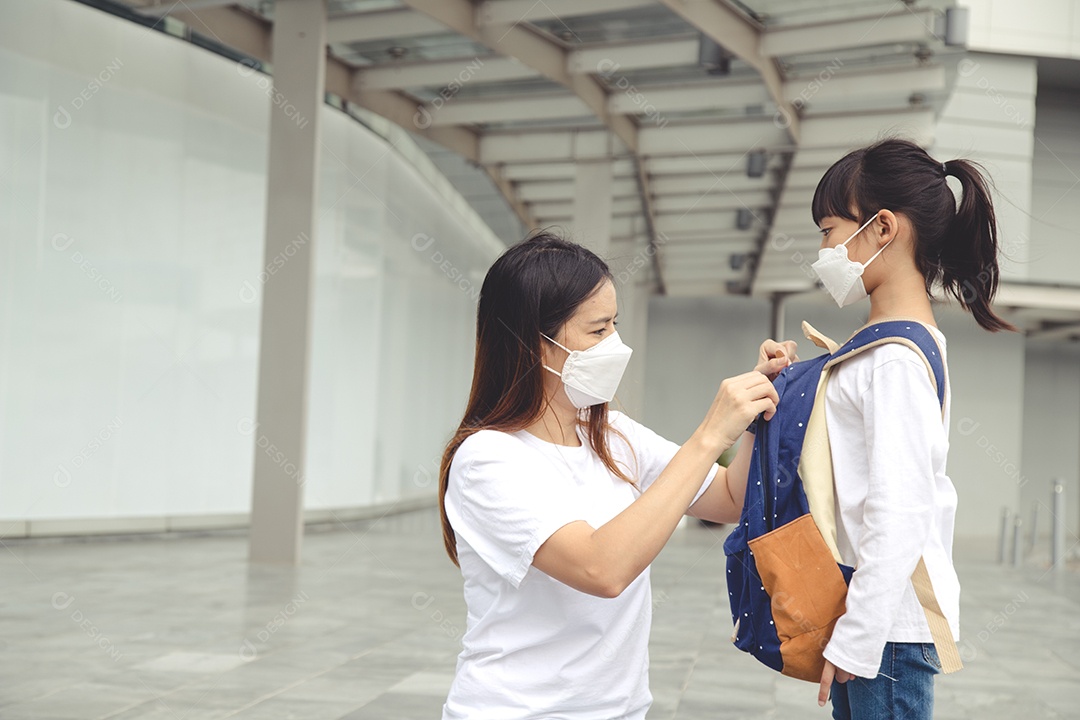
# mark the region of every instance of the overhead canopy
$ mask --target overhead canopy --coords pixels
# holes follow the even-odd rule
[[[609,159],[613,165],[611,241],[653,246],[655,291],[672,295],[789,294],[812,290],[816,281],[807,268],[821,242],[808,212],[813,191],[824,170],[847,150],[891,134],[931,144],[937,117],[952,90],[960,49],[946,42],[948,0],[904,4],[886,0],[427,0],[329,0],[327,91],[347,105],[376,113],[479,168],[493,180],[490,186],[527,228],[572,223],[578,162]],[[271,68],[270,43],[274,4],[268,0],[121,0],[149,20],[165,16],[186,26],[181,32]],[[1003,286],[998,304],[1033,334],[1051,339],[1080,336],[1080,291],[1013,284]],[[491,198],[469,197],[495,228]]]
[[[805,290],[814,283],[791,257],[793,251],[816,249],[818,240],[808,212],[810,195],[824,169],[848,148],[893,132],[929,144],[936,114],[949,93],[952,50],[942,40],[945,2],[915,7],[893,2],[768,0],[488,0],[329,0],[327,91],[383,116],[483,167],[525,227],[568,224],[572,219],[576,162],[591,159],[613,160],[612,241],[650,242],[657,250],[654,271],[658,292],[687,295]],[[146,16],[170,15],[201,35],[245,55],[267,62],[274,4],[260,1],[190,0],[124,0]]]

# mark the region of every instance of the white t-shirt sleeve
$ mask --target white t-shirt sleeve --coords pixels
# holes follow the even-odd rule
[[[836,666],[863,678],[876,678],[887,637],[913,573],[927,543],[933,524],[935,473],[931,450],[945,432],[937,397],[922,359],[904,348],[902,357],[891,356],[873,368],[870,383],[860,394],[868,456],[867,493],[863,510],[864,530],[858,548],[855,570],[848,590],[845,614],[840,617],[823,655]]]
[[[496,572],[516,588],[526,575],[537,549],[558,529],[585,516],[581,498],[573,485],[535,451],[508,434],[484,429],[467,438],[457,450],[451,466],[445,504],[448,519],[456,535],[465,541]]]
[[[641,492],[645,491],[659,476],[671,461],[681,446],[664,438],[621,412],[611,411],[609,415],[609,422],[626,437],[632,452],[628,453],[631,475],[636,475]],[[709,488],[719,469],[719,465],[713,463],[691,503],[691,505]],[[616,435],[609,441],[613,444],[622,442]]]

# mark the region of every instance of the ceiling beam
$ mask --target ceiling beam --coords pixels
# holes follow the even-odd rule
[[[646,225],[646,233],[648,241],[648,248],[655,281],[657,294],[666,296],[667,292],[659,247],[660,237],[656,227],[656,219],[649,179],[642,158],[635,154],[634,159],[636,166],[636,177],[641,203],[641,209]]]
[[[477,23],[482,26],[492,25],[503,26],[524,22],[566,18],[626,10],[654,5],[654,0],[588,0],[584,3],[580,0],[488,0],[479,4],[477,15]]]
[[[604,130],[575,131],[489,132],[481,135],[479,161],[484,164],[567,161],[594,159],[604,159],[609,157],[627,155],[628,151],[623,147],[612,147],[609,133]]]
[[[530,95],[513,98],[502,98],[467,100],[457,100],[445,103],[437,112],[430,113],[433,126],[489,124],[490,123],[540,121],[555,119],[581,117],[592,118],[592,112],[579,97],[572,95],[555,96],[547,95]]]
[[[774,179],[769,177],[769,173],[759,178],[748,178],[741,166],[737,172],[722,171],[729,174],[719,174],[704,172],[691,175],[659,175],[651,173],[652,185],[654,194],[673,197],[698,195],[718,188],[735,192],[754,191],[770,191]]]
[[[1067,323],[1055,323],[1038,329],[1032,330],[1027,333],[1027,338],[1033,340],[1047,341],[1056,340],[1073,339],[1080,336],[1080,323],[1074,322]]]
[[[710,156],[722,156],[717,162],[738,165],[745,162],[747,149],[760,148],[776,153],[790,153],[794,151],[784,130],[770,118],[752,117],[748,119],[700,122],[670,123],[664,127],[644,127],[639,130],[638,152],[649,159],[650,168],[658,160],[657,156],[686,156],[680,161],[691,172],[706,166],[706,162],[717,163]],[[810,129],[805,131],[801,151],[820,151],[820,158],[833,162],[839,157],[837,150],[873,142],[884,130],[907,137],[925,146],[932,142],[935,124],[933,111],[929,109],[894,109],[889,111],[857,112],[811,116],[804,122]],[[564,162],[580,159],[598,159],[608,157],[607,134],[602,130],[552,130],[538,128],[484,133],[480,140],[480,161],[484,163],[525,163]]]
[[[734,108],[742,110],[748,106],[771,104],[771,96],[758,80],[713,81],[676,86],[634,86],[634,92],[613,92],[609,100],[608,108],[611,113],[635,115],[656,115],[658,123],[662,121],[665,113]]]
[[[537,219],[529,207],[521,198],[512,182],[505,177],[501,166],[484,166],[484,168],[502,194],[506,198],[512,209],[525,227],[528,232],[538,227]]]
[[[741,109],[748,106],[772,104],[772,97],[759,81],[741,80],[704,82],[674,86],[639,86],[635,93],[615,92],[608,97],[607,110],[612,115],[655,115],[659,122],[665,113],[710,110],[725,108]],[[529,94],[507,95],[472,99],[457,99],[442,106],[432,119],[435,126],[500,122],[521,122],[592,116],[590,111],[578,97]],[[856,72],[843,75],[832,75],[815,90],[813,103],[825,103],[855,96],[892,98],[894,107],[905,110],[911,93],[943,91],[946,85],[945,70],[939,65],[895,71]],[[423,65],[414,68],[413,79],[431,80],[427,84],[447,84],[463,73],[464,62],[456,61],[452,63],[430,63],[431,70],[425,71]],[[362,87],[402,86],[398,79],[382,82],[377,78],[389,78],[398,68],[358,71]],[[806,90],[806,81],[799,79],[784,83],[784,95],[792,102]],[[468,63],[470,83],[481,71],[494,63],[490,60]],[[519,64],[509,63],[507,70],[517,69],[534,76],[534,71]],[[378,73],[375,83],[370,82],[372,72]]]
[[[469,83],[502,82],[538,77],[536,71],[511,58],[499,57],[482,57],[430,62],[400,63],[388,63],[361,68],[357,72],[357,82],[362,88],[379,89],[398,89],[428,87],[446,87],[459,78],[467,71]]]
[[[861,71],[829,74],[825,82],[816,77],[790,79],[783,84],[783,96],[793,105],[797,100],[804,107],[845,100],[854,97],[877,97],[894,98],[896,107],[905,108],[913,91],[927,93],[946,90],[946,72],[941,64],[893,70]],[[688,112],[773,104],[773,99],[767,89],[757,80],[736,79],[671,86],[635,86],[635,94],[613,93],[609,101],[609,112],[642,115],[648,105],[660,116],[670,112]],[[809,83],[816,83],[811,100],[802,100]]]
[[[429,36],[447,33],[447,28],[442,24],[424,15],[407,10],[399,9],[359,13],[331,18],[327,23],[327,44],[333,44],[351,42],[357,43],[395,38]]]
[[[557,182],[527,182],[517,183],[517,189],[522,199],[528,202],[572,202],[575,196],[575,182]],[[637,197],[638,191],[636,180],[629,178],[622,178],[611,181],[611,198]]]
[[[783,79],[775,62],[763,49],[764,28],[723,0],[660,0],[672,11],[694,26],[726,50],[755,69],[760,76],[774,102],[786,119],[786,130],[792,143],[797,146],[800,141],[800,118],[792,104],[783,95]]]
[[[850,48],[932,41],[937,39],[933,32],[937,11],[929,8],[904,8],[886,15],[874,14],[852,19],[774,28],[763,34],[760,47],[762,54],[769,57],[787,56],[826,52],[830,53]]]
[[[1080,287],[1058,286],[1011,282],[1003,282],[999,286],[994,305],[1001,307],[1036,308],[1080,312]]]
[[[640,131],[640,153],[647,156],[662,155],[697,155],[707,153],[745,152],[754,148],[790,148],[789,134],[771,118],[755,118],[724,121],[712,120],[702,123],[669,124],[663,127],[643,127]]]
[[[171,14],[178,4],[177,0],[167,0],[163,1],[153,0],[137,0],[132,9],[136,12],[143,15],[160,17]],[[238,0],[186,0],[182,4],[187,11],[195,11],[235,4]]]
[[[731,191],[718,183],[713,187],[699,194],[678,196],[660,196],[654,198],[654,207],[658,213],[671,214],[684,214],[717,210],[737,210],[742,207],[758,210],[762,210],[773,207],[774,198],[771,190],[744,191],[740,192]]]
[[[698,39],[685,37],[627,44],[608,45],[575,50],[568,53],[568,66],[571,72],[577,74],[606,74],[652,68],[694,66],[698,65]]]

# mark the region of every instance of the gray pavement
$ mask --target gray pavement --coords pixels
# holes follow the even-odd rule
[[[203,718],[401,720],[437,718],[451,678],[465,619],[459,574],[443,555],[436,513],[423,511],[309,530],[300,568],[248,567],[244,534],[79,541],[4,541],[0,556],[4,587],[0,601],[0,715],[3,720],[88,718],[182,720]],[[1036,559],[1017,569],[998,567],[984,543],[957,547],[962,593],[964,671],[937,681],[938,719],[1080,718],[1080,575],[1074,567],[1052,574]],[[828,710],[816,707],[814,685],[778,676],[729,645],[730,627],[723,581],[722,531],[693,524],[679,530],[654,567],[655,616],[651,644],[652,718],[686,720],[772,718],[828,718]]]

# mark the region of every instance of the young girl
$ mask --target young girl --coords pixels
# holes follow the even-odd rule
[[[768,378],[794,359],[794,345],[767,341],[760,349],[758,370],[724,381],[706,417],[681,449],[623,414],[607,410],[631,352],[615,332],[616,294],[609,269],[599,257],[582,247],[543,232],[507,250],[488,271],[479,299],[475,371],[465,416],[443,457],[440,482],[446,550],[463,574],[467,621],[455,677],[443,710],[443,719],[642,719],[650,705],[647,647],[651,618],[649,567],[685,513],[716,521],[736,522],[743,502],[752,440],[725,471],[713,461],[739,438],[753,417],[773,414],[778,397]]]
[[[843,561],[855,567],[846,599],[846,613],[838,620],[824,653],[826,662],[817,699],[823,706],[831,693],[835,720],[930,719],[933,711],[933,677],[941,668],[926,620],[909,578],[923,556],[938,600],[957,640],[959,625],[959,584],[951,559],[956,493],[946,471],[950,399],[946,394],[944,417],[924,363],[912,350],[900,344],[884,344],[838,366],[826,389],[826,409],[838,508],[838,544]],[[824,239],[815,268],[825,288],[842,308],[870,296],[870,324],[900,317],[927,325],[945,357],[946,340],[935,323],[929,294],[938,286],[951,295],[987,330],[1015,329],[990,308],[998,283],[996,220],[986,182],[975,165],[962,159],[940,163],[912,142],[890,139],[848,154],[829,169],[817,187],[811,211]],[[962,187],[959,203],[945,180],[952,175]]]

